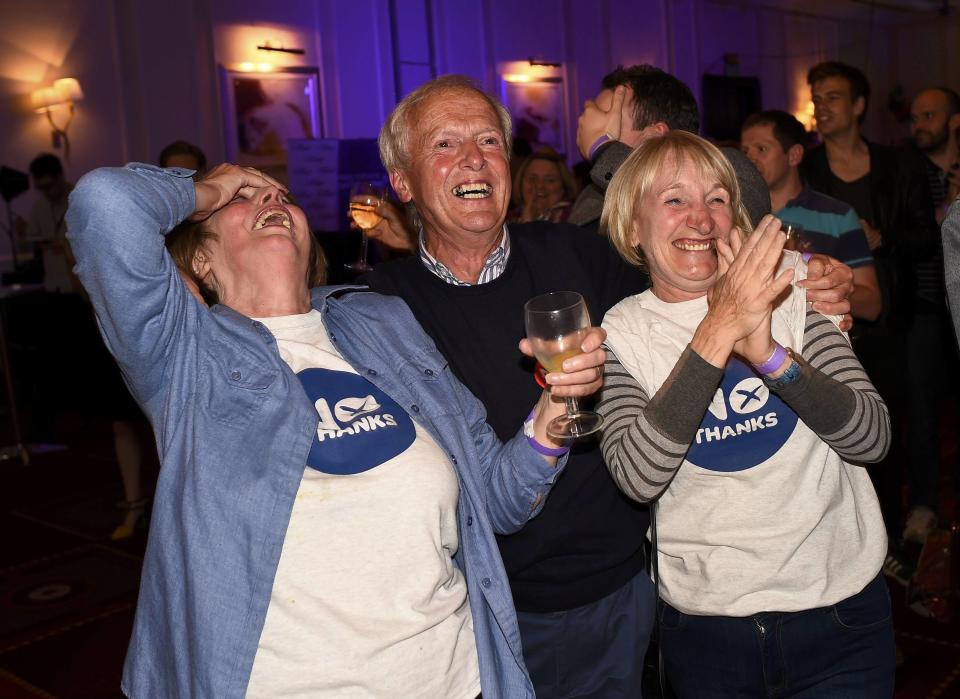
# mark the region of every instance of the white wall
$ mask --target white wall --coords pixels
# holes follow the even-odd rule
[[[731,0],[533,0],[488,0],[466,3],[455,0],[434,0],[432,14],[437,73],[458,72],[472,76],[493,92],[498,91],[496,64],[502,62],[534,58],[564,63],[566,72],[568,113],[568,152],[575,152],[575,126],[583,101],[596,95],[602,76],[619,64],[651,63],[678,75],[700,98],[700,83],[703,73],[724,73],[723,54],[732,53],[740,57],[740,74],[760,78],[764,108],[802,109],[809,98],[805,72],[821,60],[842,60],[864,68],[871,80],[875,98],[864,129],[878,139],[901,131],[886,109],[886,97],[910,63],[909,54],[895,49],[898,44],[909,46],[925,43],[927,24],[918,24],[918,14],[882,10],[851,2],[773,0],[750,2]],[[942,46],[926,49],[946,65]],[[939,27],[943,47],[956,36]]]
[[[806,100],[805,73],[818,60],[839,59],[865,67],[875,92],[865,131],[876,138],[906,133],[886,111],[886,98],[893,86],[901,83],[909,96],[927,84],[960,85],[960,23],[956,16],[944,20],[931,11],[902,13],[839,0],[766,0],[752,3],[733,0],[473,0],[282,0],[80,0],[0,1],[0,163],[24,170],[35,153],[51,149],[49,127],[25,105],[30,91],[59,77],[78,77],[85,93],[70,130],[73,154],[66,171],[72,180],[93,167],[135,160],[153,161],[163,146],[178,137],[198,143],[216,163],[224,153],[218,65],[265,58],[255,50],[262,40],[278,40],[305,50],[304,56],[267,57],[279,65],[315,65],[321,68],[324,136],[373,138],[398,97],[419,84],[429,73],[430,46],[436,71],[466,73],[491,90],[497,90],[497,62],[535,58],[563,63],[566,70],[568,150],[573,153],[576,122],[583,101],[594,96],[602,76],[616,65],[650,62],[675,73],[698,93],[703,72],[722,72],[723,53],[739,54],[742,74],[760,77],[765,108],[799,109]],[[28,212],[32,194],[15,201],[17,213]],[[6,255],[6,239],[0,235],[0,260]],[[396,8],[397,22],[391,25],[391,7]]]
[[[902,23],[892,29],[891,50],[894,54],[897,68],[896,78],[903,86],[906,95],[909,100],[923,89],[932,86],[946,86],[960,92],[960,11],[954,10],[955,14],[950,18],[932,17]],[[901,131],[907,133],[906,125],[901,125]]]
[[[71,159],[64,163],[67,178],[74,181],[92,168],[135,160],[154,162],[163,146],[180,137],[197,143],[215,159],[221,149],[220,124],[212,66],[211,24],[205,1],[180,0],[158,3],[121,0],[50,0],[40,3],[0,0],[0,133],[6,135],[0,149],[0,163],[23,171],[38,152],[48,151],[63,154],[53,149],[46,119],[30,110],[28,93],[61,77],[77,77],[85,96],[76,106],[75,117],[70,127]],[[34,197],[32,191],[14,200],[14,213],[27,216]],[[8,265],[9,251],[6,236],[0,236],[0,264]]]
[[[0,0],[0,109],[0,131],[3,135],[0,163],[23,171],[38,152],[52,150],[51,131],[44,117],[33,112],[29,103],[29,92],[60,77],[77,77],[86,96],[79,104],[70,130],[72,159],[66,166],[68,176],[75,177],[96,164],[122,160],[127,147],[122,134],[114,128],[103,128],[102,124],[116,124],[120,115],[121,92],[115,77],[115,35],[112,3],[105,0],[80,4],[62,0],[28,4]],[[32,194],[16,199],[15,211],[28,212]],[[62,126],[65,113],[55,116]]]

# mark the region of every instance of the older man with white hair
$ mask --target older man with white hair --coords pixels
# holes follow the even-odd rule
[[[543,222],[505,226],[511,188],[509,164],[511,118],[504,107],[463,76],[443,76],[420,87],[397,105],[380,133],[381,156],[398,199],[414,208],[420,232],[417,254],[382,265],[367,277],[373,290],[402,297],[450,363],[455,374],[485,404],[490,425],[500,437],[511,436],[538,390],[533,365],[518,352],[515,337],[523,337],[524,302],[540,294],[567,289],[582,293],[595,323],[618,301],[645,288],[646,278],[622,262],[605,238],[573,226]],[[517,610],[524,657],[539,697],[639,697],[644,657],[654,616],[655,595],[645,568],[644,543],[649,520],[648,509],[623,497],[608,473],[596,442],[586,441],[575,445],[566,472],[559,478],[541,513],[516,534],[498,538]]]

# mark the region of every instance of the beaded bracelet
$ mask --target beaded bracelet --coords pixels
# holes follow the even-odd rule
[[[770,389],[776,391],[781,390],[794,383],[800,378],[802,371],[801,365],[796,359],[792,350],[788,350],[788,356],[791,360],[790,364],[780,376],[774,379],[765,376],[764,382]]]

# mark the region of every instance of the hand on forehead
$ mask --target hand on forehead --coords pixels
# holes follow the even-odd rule
[[[630,85],[618,85],[617,88],[622,88],[624,92],[624,96],[621,108],[621,116],[626,118],[629,123],[632,123],[632,116],[634,108],[634,93]],[[603,89],[594,101],[598,108],[604,111],[608,111],[613,107],[615,89]]]

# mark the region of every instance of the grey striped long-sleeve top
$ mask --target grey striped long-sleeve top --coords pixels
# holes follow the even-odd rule
[[[710,365],[688,347],[665,382],[652,398],[626,370],[612,352],[608,353],[603,388],[597,409],[605,418],[601,447],[609,470],[621,489],[630,497],[641,502],[654,501],[667,487],[681,465],[723,375],[723,370]],[[794,355],[801,366],[801,376],[793,383],[776,392],[803,422],[846,461],[859,464],[880,461],[889,449],[891,430],[887,408],[856,358],[845,337],[829,319],[812,311],[806,315],[803,357]]]

